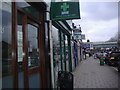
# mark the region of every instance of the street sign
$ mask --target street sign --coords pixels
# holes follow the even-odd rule
[[[75,28],[74,27],[73,32],[81,32],[81,27],[77,28]]]
[[[81,40],[85,40],[85,35],[83,34],[75,33],[74,31],[74,39],[75,39],[79,40],[77,39]]]
[[[82,33],[80,32],[73,32],[74,35],[80,35]]]
[[[75,35],[79,35],[77,34],[81,35],[81,27],[79,28],[74,28],[73,30],[73,34]]]
[[[50,15],[50,19],[53,20],[60,20],[75,19],[80,19],[80,15],[79,2],[51,2]]]
[[[74,39],[76,40],[80,40],[81,39],[81,35],[80,34],[76,34],[75,36],[74,34]]]
[[[84,40],[85,40],[85,34],[81,34],[81,39]]]

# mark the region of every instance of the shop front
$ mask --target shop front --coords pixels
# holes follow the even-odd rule
[[[2,12],[2,30],[3,28],[2,37],[2,42],[0,42],[1,45],[2,43],[2,88],[50,88],[50,71],[49,67],[50,68],[49,64],[47,64],[49,61],[48,53],[47,53],[49,49],[48,44],[48,38],[46,38],[48,34],[46,33],[47,31],[47,29],[45,29],[46,21],[46,6],[45,2],[36,2],[38,3],[32,2],[28,2],[24,1],[26,2],[2,2],[2,8],[0,9]]]
[[[54,73],[53,71],[54,75],[54,85],[55,83],[54,87],[57,88],[58,80],[57,82],[58,76],[58,72],[60,71],[64,71],[71,72],[72,70],[71,54],[71,42],[70,44],[71,40],[71,29],[67,22],[65,21],[61,22],[63,21],[53,21],[52,24],[53,25],[52,28],[52,39],[53,43],[52,41],[53,45],[52,44],[53,48],[53,65],[54,65],[53,69]]]

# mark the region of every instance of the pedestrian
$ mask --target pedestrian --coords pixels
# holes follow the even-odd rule
[[[83,59],[86,59],[86,52],[87,51],[83,50]]]
[[[92,56],[90,52],[89,53],[89,57],[91,57]]]

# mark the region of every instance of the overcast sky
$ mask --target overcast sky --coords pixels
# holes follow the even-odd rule
[[[81,19],[77,20],[73,20],[73,21],[75,24],[76,25],[80,25],[81,27],[82,33],[85,34],[86,38],[86,41],[88,38],[91,42],[102,41],[106,41],[108,40],[116,34],[118,30],[118,3],[116,2],[81,2],[80,5],[80,11]]]

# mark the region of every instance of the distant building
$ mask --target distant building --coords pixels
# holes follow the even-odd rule
[[[118,47],[118,46],[117,42],[93,42],[93,47],[94,49],[99,48],[105,48]]]

